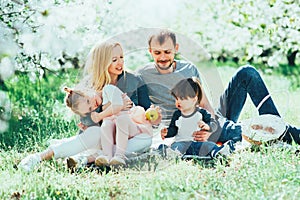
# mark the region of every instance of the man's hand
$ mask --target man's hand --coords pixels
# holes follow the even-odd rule
[[[200,122],[199,120],[198,125],[200,129],[200,130],[194,132],[193,135],[195,141],[202,142],[207,141],[207,140],[210,136],[211,135],[210,128],[205,122],[201,121]]]
[[[202,142],[207,141],[208,137],[209,138],[211,134],[211,132],[203,130],[198,130],[200,131],[195,131],[193,134],[194,140],[198,142]]]
[[[167,128],[163,128],[162,130],[161,128],[161,138],[164,140],[167,135],[167,130],[168,132]]]

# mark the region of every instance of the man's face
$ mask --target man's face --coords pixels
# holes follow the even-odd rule
[[[160,44],[156,38],[153,38],[150,45],[149,51],[151,54],[153,58],[155,63],[162,69],[167,69],[174,60],[175,54],[176,53],[178,49],[178,45],[176,43],[175,47],[174,45],[171,38],[168,37],[163,44]],[[158,69],[162,74],[163,70]]]

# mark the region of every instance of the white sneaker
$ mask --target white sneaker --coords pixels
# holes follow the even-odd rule
[[[220,154],[227,156],[233,153],[235,150],[234,142],[231,140],[228,141],[223,144],[223,149],[222,147],[219,151]]]
[[[122,157],[118,156],[114,156],[110,161],[109,164],[112,165],[125,165],[126,163],[124,159]]]
[[[25,171],[29,172],[33,170],[35,166],[39,164],[41,161],[41,157],[37,154],[33,154],[29,155],[23,159],[22,160],[19,164],[18,167],[19,168],[24,170]]]
[[[95,165],[97,166],[100,166],[109,165],[109,160],[108,156],[102,155],[101,155],[97,157],[95,161]]]

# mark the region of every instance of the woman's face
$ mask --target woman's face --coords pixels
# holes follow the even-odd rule
[[[123,72],[124,60],[123,56],[123,52],[120,46],[118,45],[114,47],[112,51],[112,62],[108,69],[108,72],[112,75],[119,75]]]

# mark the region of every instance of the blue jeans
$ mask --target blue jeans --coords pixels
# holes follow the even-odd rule
[[[175,150],[180,152],[181,154],[190,155],[205,156],[209,156],[213,149],[214,150],[220,150],[221,148],[219,147],[213,142],[208,141],[204,142],[186,141],[183,141],[179,142],[175,142],[171,145],[171,149],[175,151]],[[161,144],[160,146],[159,144],[158,150],[163,154],[161,155],[166,155],[166,153],[164,153],[165,149],[168,148],[165,144]]]
[[[223,126],[224,127],[219,127],[217,131],[211,136],[209,140],[214,141],[226,142],[227,140],[239,141],[242,139],[241,134],[241,127],[236,123],[244,106],[248,93],[255,107],[258,107],[263,99],[270,94],[269,93],[263,80],[257,70],[253,67],[249,65],[245,65],[247,66],[240,67],[236,73],[233,77],[225,91],[220,98],[220,104],[217,113],[221,115],[227,119]],[[270,97],[259,107],[258,111],[259,115],[266,114],[280,115],[271,97]],[[300,143],[299,134],[300,130],[294,127],[288,126],[288,134],[282,137],[282,140],[289,142],[291,139],[291,135],[298,144]]]

